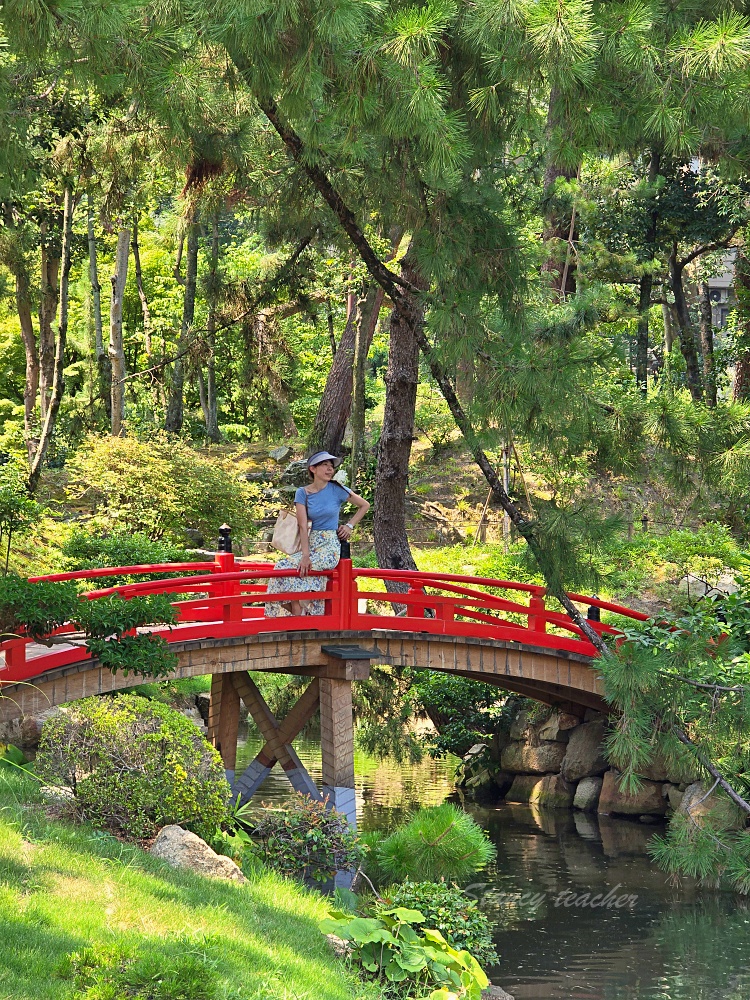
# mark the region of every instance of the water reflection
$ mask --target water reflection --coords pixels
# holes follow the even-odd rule
[[[492,978],[519,999],[571,1000],[750,1000],[750,905],[733,894],[702,891],[687,883],[675,888],[644,854],[647,841],[660,828],[596,815],[504,804],[494,809],[466,805],[499,849],[496,861],[478,876],[472,891],[495,925],[500,966],[489,970]],[[438,804],[452,793],[455,761],[427,761],[415,768],[379,762],[358,753],[355,759],[358,817],[361,829],[392,829],[411,811],[423,805]],[[275,769],[262,787],[257,800],[281,804],[292,791],[281,770]],[[321,781],[320,751],[316,741],[297,740],[294,747],[316,781]],[[250,740],[239,748],[238,771],[249,762],[260,747],[260,740]]]

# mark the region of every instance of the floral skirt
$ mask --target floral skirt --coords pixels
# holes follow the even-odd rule
[[[311,530],[309,537],[310,558],[312,570],[328,570],[337,567],[340,557],[340,542],[335,530]],[[296,576],[268,579],[268,593],[286,593],[290,594],[313,591],[324,591],[327,586],[328,578],[309,575],[305,577]],[[302,601],[302,614],[311,615],[323,615],[325,611],[325,600]],[[298,569],[302,558],[302,551],[284,557],[275,564],[276,569]],[[265,604],[265,617],[281,617],[288,616],[292,613],[285,609],[280,601]]]

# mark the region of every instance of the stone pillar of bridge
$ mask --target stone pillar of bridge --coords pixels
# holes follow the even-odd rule
[[[227,779],[231,787],[234,783],[236,764],[240,706],[240,698],[233,681],[232,674],[212,674],[211,694],[207,732],[207,739],[214,745],[221,755]]]

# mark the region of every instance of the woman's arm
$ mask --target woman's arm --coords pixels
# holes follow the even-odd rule
[[[295,503],[296,516],[300,533],[302,557],[299,569],[299,574],[303,577],[307,575],[311,567],[309,547],[308,522],[308,512],[305,503]]]
[[[349,501],[357,507],[356,513],[350,518],[346,524],[340,526],[337,531],[338,537],[342,540],[347,540],[351,537],[354,527],[362,520],[369,510],[371,505],[366,499],[350,491],[349,496]]]

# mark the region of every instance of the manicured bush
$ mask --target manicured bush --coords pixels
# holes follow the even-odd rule
[[[408,824],[392,833],[377,848],[378,864],[381,871],[391,882],[401,882],[410,879],[444,880],[461,882],[488,863],[495,856],[495,850],[484,831],[468,814],[450,803],[445,803],[439,806],[419,810]]]
[[[226,469],[217,457],[206,458],[182,441],[158,436],[147,442],[130,437],[119,438],[89,436],[69,464],[75,487],[83,492],[85,501],[95,509],[91,525],[100,533],[119,532],[140,532],[152,539],[183,540],[185,527],[197,528],[210,538],[215,537],[219,526],[226,521],[238,532],[248,534],[254,531],[253,500],[258,490]]]
[[[205,555],[193,553],[179,546],[152,539],[142,532],[113,531],[105,535],[90,533],[76,527],[62,546],[62,553],[65,558],[65,569],[78,570],[94,568],[184,562],[205,559]],[[141,575],[136,578],[128,577],[106,577],[110,585],[131,580],[158,579],[164,577],[157,574],[153,576]]]
[[[475,901],[468,898],[458,887],[442,882],[415,882],[407,881],[400,885],[391,887],[385,892],[383,902],[376,906],[375,913],[376,917],[383,911],[398,907],[420,911],[425,916],[424,927],[438,929],[450,945],[460,950],[467,950],[483,965],[497,963],[497,957],[491,934],[491,926],[487,917],[478,909]]]
[[[280,811],[266,811],[251,829],[255,844],[252,850],[267,866],[287,876],[303,880],[325,881],[333,877],[337,871],[352,870],[358,866],[364,853],[356,834],[349,825],[346,817],[327,807],[322,803],[298,794],[289,807]]]
[[[162,826],[174,823],[187,827],[205,839],[209,838],[226,817],[229,789],[220,757],[188,719],[168,706],[132,695],[84,699],[44,723],[36,768],[43,780],[72,787],[78,814],[98,826],[109,828],[135,838],[148,838]]]

